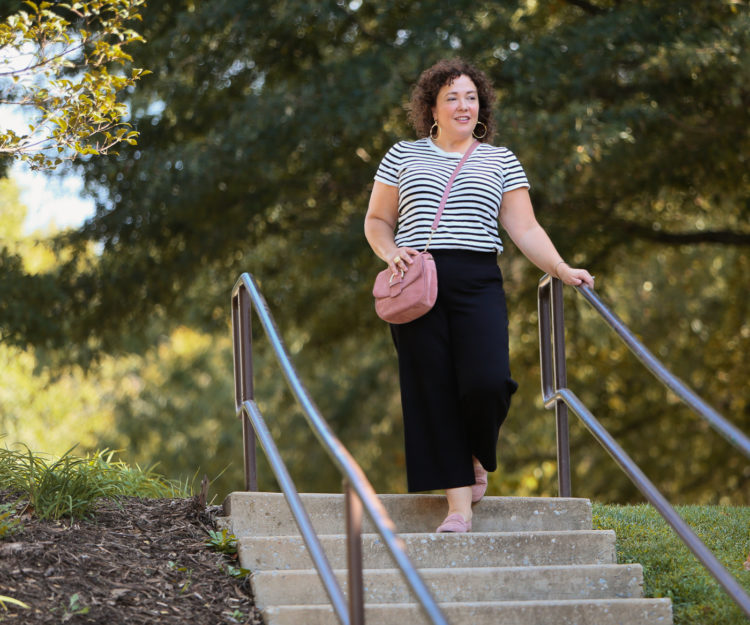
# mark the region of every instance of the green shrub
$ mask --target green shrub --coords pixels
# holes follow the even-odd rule
[[[31,511],[40,519],[79,518],[89,515],[98,498],[116,499],[129,496],[146,497],[167,497],[188,496],[188,486],[164,479],[153,472],[153,467],[143,470],[138,467],[133,468],[120,461],[113,460],[114,452],[107,450],[99,451],[90,456],[80,457],[72,455],[73,448],[57,459],[48,455],[33,452],[27,448],[23,451],[5,448],[0,449],[0,490],[8,490],[22,497],[27,497]]]
[[[644,570],[644,594],[648,597],[668,597],[672,599],[675,625],[745,625],[748,621],[742,612],[653,507],[649,505],[624,506],[595,504],[593,508],[595,529],[614,529],[617,536],[617,558],[620,563],[640,563]],[[750,507],[710,506],[677,506],[677,511],[699,537],[746,590],[750,592],[750,571],[746,571],[743,566],[750,550]]]

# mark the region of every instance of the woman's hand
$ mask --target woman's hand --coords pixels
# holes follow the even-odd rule
[[[587,270],[579,268],[572,268],[566,262],[561,262],[556,267],[556,273],[558,278],[564,283],[568,285],[579,286],[584,284],[594,289],[594,277]]]
[[[408,271],[408,268],[414,261],[412,257],[418,255],[419,252],[409,247],[402,247],[396,249],[388,258],[384,259],[388,264],[389,268],[393,274],[397,274]]]

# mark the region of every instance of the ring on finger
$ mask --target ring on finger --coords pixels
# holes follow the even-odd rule
[[[403,259],[399,256],[401,255],[398,255],[393,258],[393,262],[396,264],[403,261]]]

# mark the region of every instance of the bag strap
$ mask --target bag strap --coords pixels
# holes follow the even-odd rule
[[[448,181],[431,228],[430,234],[424,250],[426,252],[431,242],[432,237],[436,231],[444,209],[454,181],[458,173],[473,151],[479,146],[480,142],[475,140],[466,151],[454,170]]]

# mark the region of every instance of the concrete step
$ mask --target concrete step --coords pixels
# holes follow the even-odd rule
[[[642,567],[637,564],[625,565],[601,565],[526,567],[492,567],[457,569],[421,569],[420,573],[430,592],[444,602],[458,602],[472,597],[487,601],[525,601],[539,599],[577,599],[642,598]],[[316,604],[328,605],[328,598],[315,570],[299,570],[287,571],[271,570],[254,572],[251,579],[256,603],[260,608],[277,605]],[[407,603],[415,601],[400,572],[395,569],[369,569],[364,571],[364,584],[365,602],[369,604]],[[336,570],[336,576],[343,590],[347,593],[347,570]]]
[[[446,619],[453,625],[672,625],[671,603],[669,599],[591,599],[582,601],[570,600],[539,600],[533,601],[440,603]],[[270,607],[263,611],[265,625],[339,625],[330,606],[318,605]],[[429,621],[416,604],[370,604],[365,607],[365,622],[380,625],[428,625]]]
[[[591,504],[589,500],[576,498],[543,498],[487,497],[474,506],[473,532],[490,532],[584,530],[592,528]],[[282,493],[262,493],[234,492],[224,502],[225,514],[232,518],[232,531],[238,537],[248,534],[263,536],[298,534],[298,529]],[[440,495],[379,495],[399,534],[433,531],[444,519],[446,512],[445,497]],[[317,532],[321,534],[341,534],[345,532],[344,495],[311,493],[300,496]],[[366,514],[364,532],[374,532]]]
[[[438,533],[402,534],[408,556],[417,568],[457,568],[597,564],[615,564],[615,533],[610,530],[584,530],[580,531],[504,532]],[[297,536],[243,536],[238,539],[238,552],[242,566],[252,571],[275,569],[284,570],[308,569],[313,566],[302,537]],[[393,568],[393,560],[378,534],[362,534],[364,568]],[[324,535],[319,538],[333,569],[347,569],[345,535]]]
[[[591,502],[581,499],[488,497],[474,507],[473,532],[464,534],[438,534],[433,531],[445,516],[445,498],[440,495],[381,495],[381,501],[395,524],[409,556],[452,625],[672,625],[671,602],[667,599],[642,599],[642,567],[636,564],[616,565],[614,531],[592,531]],[[266,625],[332,625],[338,623],[283,496],[277,493],[232,493],[225,502],[228,528],[237,536],[240,564],[253,572],[252,581],[256,602],[263,610]],[[379,625],[420,625],[428,623],[380,538],[365,518],[363,541],[366,622]],[[343,590],[347,592],[344,495],[305,494],[300,495]]]

